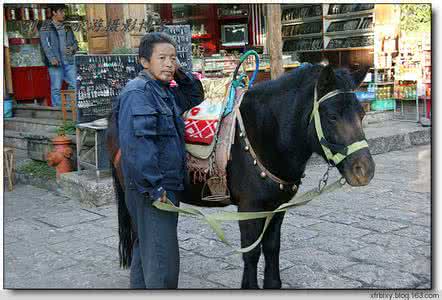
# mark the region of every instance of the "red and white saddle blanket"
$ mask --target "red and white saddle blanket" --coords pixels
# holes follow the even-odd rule
[[[210,145],[203,145],[189,144],[186,140],[187,160],[187,166],[189,174],[193,183],[205,183],[211,178],[217,178],[222,187],[221,191],[219,185],[217,189],[217,193],[224,193],[222,190],[227,191],[226,169],[228,161],[230,157],[231,146],[234,142],[236,119],[236,114],[234,109],[231,113],[216,123],[219,128],[218,133],[213,136],[212,141]],[[242,88],[237,88],[236,93],[236,97],[234,105],[239,105],[246,90]]]
[[[185,125],[185,143],[210,145],[218,131],[221,116],[223,113],[225,106],[225,101],[220,102],[208,101],[207,100],[188,111],[184,119]]]
[[[199,105],[194,107],[183,114],[185,125],[185,140],[187,144],[211,145],[218,131],[221,120],[226,104],[227,96],[226,92],[230,82],[230,78],[224,78],[222,79],[203,79],[201,80],[205,93],[205,100]]]

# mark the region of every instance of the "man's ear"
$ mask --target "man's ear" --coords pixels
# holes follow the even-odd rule
[[[140,63],[143,67],[145,69],[149,69],[150,65],[149,61],[146,58],[142,57],[140,59]]]

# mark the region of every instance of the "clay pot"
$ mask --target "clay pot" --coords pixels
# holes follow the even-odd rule
[[[71,138],[64,136],[56,136],[51,140],[54,146],[54,150],[47,155],[47,159],[48,165],[56,168],[56,172],[57,180],[60,176],[60,174],[70,172],[73,170],[71,161],[70,160],[73,154],[73,150],[70,146],[71,142]]]

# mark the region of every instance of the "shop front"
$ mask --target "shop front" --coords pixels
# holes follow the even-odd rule
[[[66,22],[73,30],[79,46],[79,54],[119,54],[136,52],[140,38],[147,31],[158,29],[158,25],[189,25],[191,30],[191,53],[193,70],[208,78],[216,78],[230,76],[243,52],[250,49],[256,50],[260,55],[260,74],[257,81],[269,79],[270,62],[267,41],[266,4],[150,4],[67,4]],[[404,54],[399,51],[409,48],[410,41],[420,46],[412,50],[415,56],[419,56],[420,85],[417,89],[421,98],[430,100],[431,82],[431,64],[426,63],[431,55],[431,48],[424,46],[431,44],[429,32],[423,35],[418,33],[413,36],[424,36],[424,39],[409,38],[414,34],[400,30],[401,4],[281,4],[281,22],[283,65],[287,71],[305,62],[315,63],[326,62],[336,66],[354,69],[366,64],[372,68],[362,98],[375,94],[383,94],[376,100],[392,100],[396,92],[394,74],[403,71]],[[19,103],[35,102],[44,105],[51,105],[49,75],[43,61],[38,29],[39,25],[50,17],[50,11],[47,4],[15,4],[5,6],[5,25],[10,59],[6,61],[5,68],[10,67],[12,78],[6,78],[6,82],[12,82],[8,90]],[[246,71],[252,72],[254,66],[254,60],[245,63]],[[373,107],[388,107],[386,101]]]

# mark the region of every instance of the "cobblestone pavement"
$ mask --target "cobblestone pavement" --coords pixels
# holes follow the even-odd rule
[[[431,148],[427,145],[375,156],[376,174],[369,186],[357,188],[346,186],[338,192],[322,196],[305,206],[293,209],[287,214],[283,224],[281,244],[281,276],[284,288],[390,288],[401,289],[431,288]],[[4,194],[4,288],[128,288],[129,271],[119,269],[117,253],[117,222],[115,205],[93,208],[81,206],[78,201],[57,195],[35,187],[22,185]],[[182,217],[179,222],[179,234],[181,259],[180,288],[239,288],[242,274],[242,259],[234,250],[219,242],[209,228],[198,220]],[[308,166],[301,192],[315,186],[326,166]],[[237,223],[232,222],[225,225],[227,238],[239,247],[239,229]],[[261,259],[259,267],[259,278],[262,283],[263,263]],[[234,211],[234,206],[223,209]],[[209,213],[215,209],[203,209]],[[337,179],[337,172],[331,177]]]

